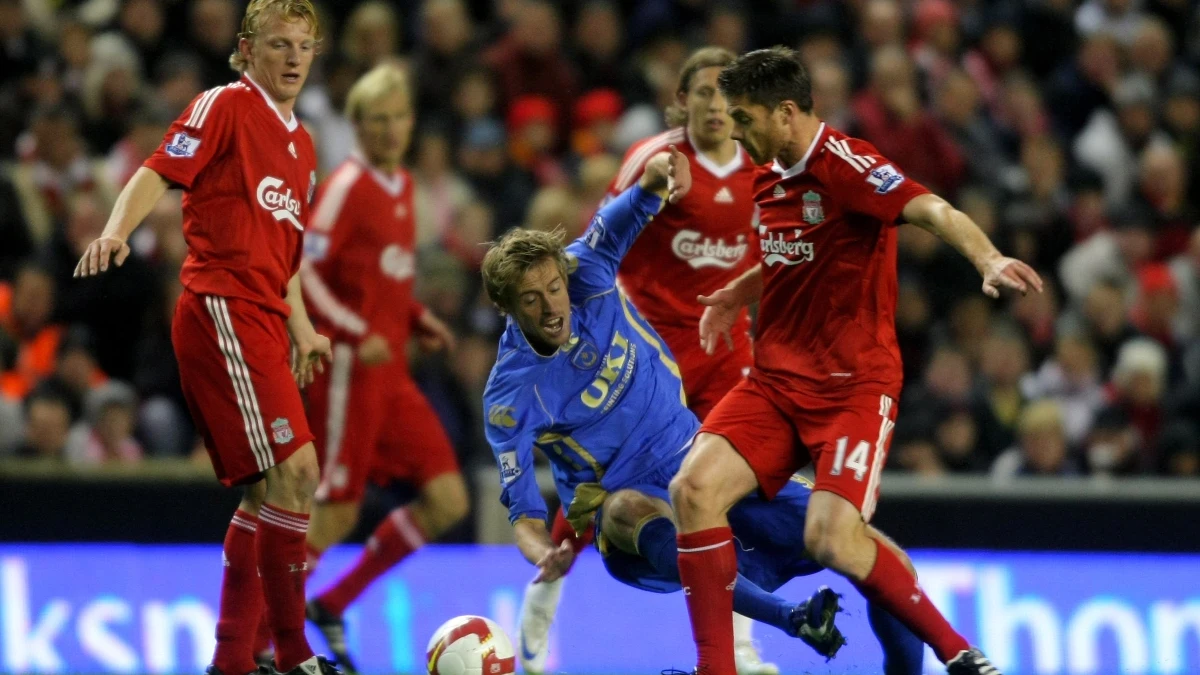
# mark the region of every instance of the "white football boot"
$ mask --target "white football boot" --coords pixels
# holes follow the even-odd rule
[[[524,673],[543,674],[549,650],[549,632],[557,612],[565,576],[552,582],[534,583],[530,582],[526,587],[519,617],[518,654]]]
[[[734,612],[733,616],[735,665],[738,675],[779,675],[779,669],[776,664],[762,661],[752,638],[752,627],[754,622],[748,618]]]

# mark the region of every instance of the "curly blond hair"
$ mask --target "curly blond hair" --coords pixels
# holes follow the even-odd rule
[[[312,29],[313,35],[318,47],[321,41],[322,33],[316,10],[310,0],[251,0],[246,9],[238,35],[240,39],[253,40],[256,35],[260,34],[267,20],[277,16],[289,21],[298,19],[306,21]],[[239,45],[235,45],[234,50],[229,59],[229,63],[232,69],[240,73],[245,72],[249,65],[246,59],[241,53]]]
[[[516,299],[517,290],[526,273],[545,259],[554,260],[565,280],[568,273],[568,261],[563,243],[564,232],[561,227],[550,231],[542,231],[515,227],[492,244],[484,257],[481,268],[485,290],[492,303],[503,313],[511,313]]]

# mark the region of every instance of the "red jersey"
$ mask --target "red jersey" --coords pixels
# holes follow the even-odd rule
[[[610,197],[621,193],[640,178],[647,160],[673,144],[691,163],[692,189],[679,203],[666,205],[646,227],[625,257],[619,269],[619,280],[623,289],[646,319],[654,326],[696,327],[705,308],[696,301],[697,294],[708,294],[724,286],[758,262],[759,256],[753,245],[753,186],[756,167],[739,145],[733,160],[720,167],[693,147],[684,128],[675,128],[636,143],[627,152],[621,169],[610,186]]]
[[[405,170],[385,174],[355,155],[343,162],[319,187],[312,221],[305,238],[305,260],[300,271],[306,302],[315,322],[337,341],[357,343],[370,334],[386,336],[393,350],[403,354],[412,326],[426,310],[412,298],[415,273],[415,235],[412,180]]]
[[[754,376],[792,392],[830,398],[853,394],[876,393],[898,398],[902,382],[901,360],[894,325],[897,291],[896,230],[907,202],[929,190],[907,177],[868,142],[848,137],[823,124],[805,155],[795,166],[785,169],[776,163],[760,170],[755,183],[755,199],[760,209],[759,235],[764,285],[756,331]]]
[[[193,293],[245,299],[286,317],[291,312],[285,301],[288,283],[299,267],[303,232],[316,179],[316,155],[311,139],[294,115],[286,121],[264,90],[244,74],[240,81],[206,91],[196,98],[170,127],[160,148],[143,164],[183,190],[183,228],[188,251],[181,273],[181,283]]]

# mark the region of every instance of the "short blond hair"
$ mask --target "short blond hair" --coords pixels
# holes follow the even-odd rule
[[[564,233],[561,227],[551,231],[543,231],[520,228],[514,228],[492,243],[483,260],[481,270],[485,289],[490,300],[502,313],[510,313],[515,303],[518,288],[527,272],[545,259],[554,260],[565,280],[568,273],[568,261],[563,243]]]
[[[269,18],[277,16],[289,21],[298,19],[306,21],[311,28],[316,44],[320,45],[322,34],[319,19],[311,0],[251,0],[246,9],[238,35],[240,39],[252,40],[261,33],[266,22]],[[245,72],[249,65],[247,59],[241,54],[239,42],[228,60],[232,69],[240,73]]]
[[[402,91],[411,100],[411,94],[407,76],[403,69],[392,63],[384,63],[375,67],[358,79],[347,94],[344,112],[347,119],[356,122],[360,120],[364,108],[371,103],[394,91]]]

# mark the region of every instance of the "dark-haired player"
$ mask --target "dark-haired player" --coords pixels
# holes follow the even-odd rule
[[[819,563],[846,576],[867,599],[887,610],[931,646],[953,675],[998,675],[998,671],[951,626],[923,592],[900,555],[869,534],[901,387],[902,371],[894,324],[896,297],[896,225],[908,222],[937,234],[975,264],[987,295],[998,298],[1000,288],[1041,291],[1041,279],[1025,263],[1002,256],[969,217],[907,177],[896,163],[880,155],[872,145],[833,130],[812,114],[811,82],[795,51],[778,48],[748,52],[720,73],[719,83],[735,125],[733,135],[758,164],[773,163],[756,178],[755,198],[760,210],[759,239],[763,263],[701,302],[709,306],[700,324],[701,339],[710,351],[728,334],[745,304],[760,301],[753,371],[710,412],[670,491],[677,520],[680,578],[691,591],[687,598],[699,659],[697,671],[706,675],[735,675],[732,637],[728,619],[739,564],[726,513],[746,495],[758,489],[769,498],[777,494],[798,468],[814,463],[817,476],[805,523],[805,546]]]

